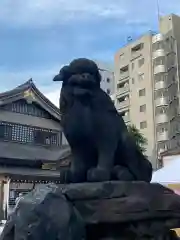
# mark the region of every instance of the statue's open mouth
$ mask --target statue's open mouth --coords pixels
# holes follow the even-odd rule
[[[74,87],[77,87],[85,89],[89,89],[93,87],[97,84],[93,76],[89,74],[74,74],[76,75],[72,75],[68,80],[68,84]]]

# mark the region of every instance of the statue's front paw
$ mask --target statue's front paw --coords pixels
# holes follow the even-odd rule
[[[110,171],[106,170],[107,169],[97,168],[93,168],[89,170],[88,169],[87,177],[87,181],[90,182],[98,182],[109,181],[110,179]]]
[[[60,171],[60,180],[61,184],[65,184],[70,183],[70,171],[66,169],[64,169]]]
[[[118,165],[114,167],[112,173],[112,179],[114,180],[127,181],[131,181],[135,180],[135,179],[128,169],[128,168],[121,166]]]

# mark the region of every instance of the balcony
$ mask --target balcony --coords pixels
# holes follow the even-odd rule
[[[160,114],[156,115],[156,122],[157,124],[164,123],[168,122],[168,117],[167,113],[162,113],[164,114]]]
[[[168,86],[167,82],[165,81],[159,81],[155,83],[155,90],[164,89],[162,88],[167,88]]]
[[[129,92],[129,86],[124,86],[126,87],[119,88],[117,91],[117,95],[121,95],[125,94]]]
[[[152,43],[154,43],[159,42],[164,40],[164,39],[163,35],[159,33],[160,34],[156,34],[156,35],[152,37]]]
[[[117,109],[128,108],[129,106],[129,99],[119,102],[117,102]]]
[[[161,133],[157,133],[157,141],[167,141],[168,139],[168,132],[165,132]]]
[[[131,51],[131,60],[137,58],[141,56],[142,54],[141,50],[144,48],[144,43],[140,42],[142,43],[134,44],[136,45],[132,46]]]
[[[165,65],[157,65],[159,66],[155,66],[154,69],[154,74],[163,73],[167,72],[166,71],[166,69]]]
[[[123,119],[125,123],[129,122],[130,120],[129,115],[125,115],[124,117],[123,115]]]
[[[164,106],[169,104],[169,99],[166,97],[160,97],[156,99],[155,102],[156,106]]]
[[[164,57],[165,56],[165,52],[164,49],[160,49],[158,50],[157,50],[153,52],[153,57],[152,55],[153,59],[155,59],[159,57]]]
[[[132,52],[131,55],[131,60],[133,60],[142,56],[142,52],[140,51],[136,51],[138,52]]]
[[[128,71],[126,72],[121,72],[120,75],[120,80],[124,79],[129,77],[129,72]]]

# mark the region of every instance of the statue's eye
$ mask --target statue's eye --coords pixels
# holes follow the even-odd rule
[[[90,75],[91,74],[85,73],[81,75],[83,76],[82,77],[85,79],[89,79]]]

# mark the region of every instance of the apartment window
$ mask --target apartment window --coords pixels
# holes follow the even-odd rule
[[[124,73],[128,73],[128,65],[120,69],[120,73],[123,74]]]
[[[170,38],[168,38],[170,37],[166,38],[165,42],[166,40],[166,47],[169,52],[170,50]]]
[[[157,134],[161,134],[168,131],[168,123],[163,124],[159,125],[158,125],[156,129],[157,130]]]
[[[144,63],[145,59],[144,61],[144,58],[140,58],[142,59],[139,59],[138,64],[140,68]]]
[[[124,58],[124,54],[121,54],[119,57],[120,60],[123,60]]]
[[[134,63],[132,63],[132,71],[134,68]]]
[[[168,143],[160,143],[158,146],[159,151],[158,152],[160,153],[168,149],[169,148],[167,144]]]
[[[160,41],[153,44],[153,51],[155,51],[160,49],[164,49],[165,45],[164,47],[164,42],[162,41]]]
[[[154,78],[155,78],[155,82],[166,81],[166,76],[163,74],[156,74]]]
[[[174,76],[173,75],[172,80],[173,83],[176,82],[176,77]]]
[[[168,112],[168,108],[166,107],[157,107],[155,113],[157,114],[155,115],[164,114]]]
[[[154,61],[154,65],[155,67],[159,65],[164,65],[165,63],[165,57],[158,57],[160,58],[156,58]]]
[[[127,96],[125,97],[121,97],[117,99],[118,103],[122,103],[128,101],[129,99],[129,97]]]
[[[140,112],[146,112],[146,104],[142,105],[140,107]]]
[[[164,89],[166,90],[157,90],[155,93],[155,99],[162,98],[170,96],[169,95],[168,89]]]
[[[146,92],[145,93],[145,88],[140,90],[139,91],[139,95],[140,97],[145,96]]]
[[[110,89],[107,89],[107,94],[110,95]]]
[[[144,79],[144,74],[139,74],[139,81],[143,81]]]
[[[168,54],[167,59],[167,63],[169,67],[171,67],[175,65],[175,55],[171,53],[172,54]]]
[[[168,131],[169,130],[165,127],[161,127],[163,128],[160,128],[158,133],[161,134],[162,134]]]
[[[144,129],[147,128],[147,122],[145,121],[141,122],[140,123],[140,129]]]
[[[109,83],[110,82],[110,78],[108,78],[105,80]]]
[[[138,44],[131,49],[131,52],[134,53],[143,49],[144,45],[145,44],[142,43]]]
[[[171,38],[171,50],[174,51],[175,47],[175,40],[172,36]]]
[[[156,50],[163,49],[164,47],[164,43],[162,42],[157,42],[156,45]]]
[[[136,83],[135,82],[134,78],[132,78],[132,84]]]
[[[169,36],[166,40],[166,46],[168,51],[174,50],[173,49],[173,43],[172,39],[174,38],[169,38]]]

